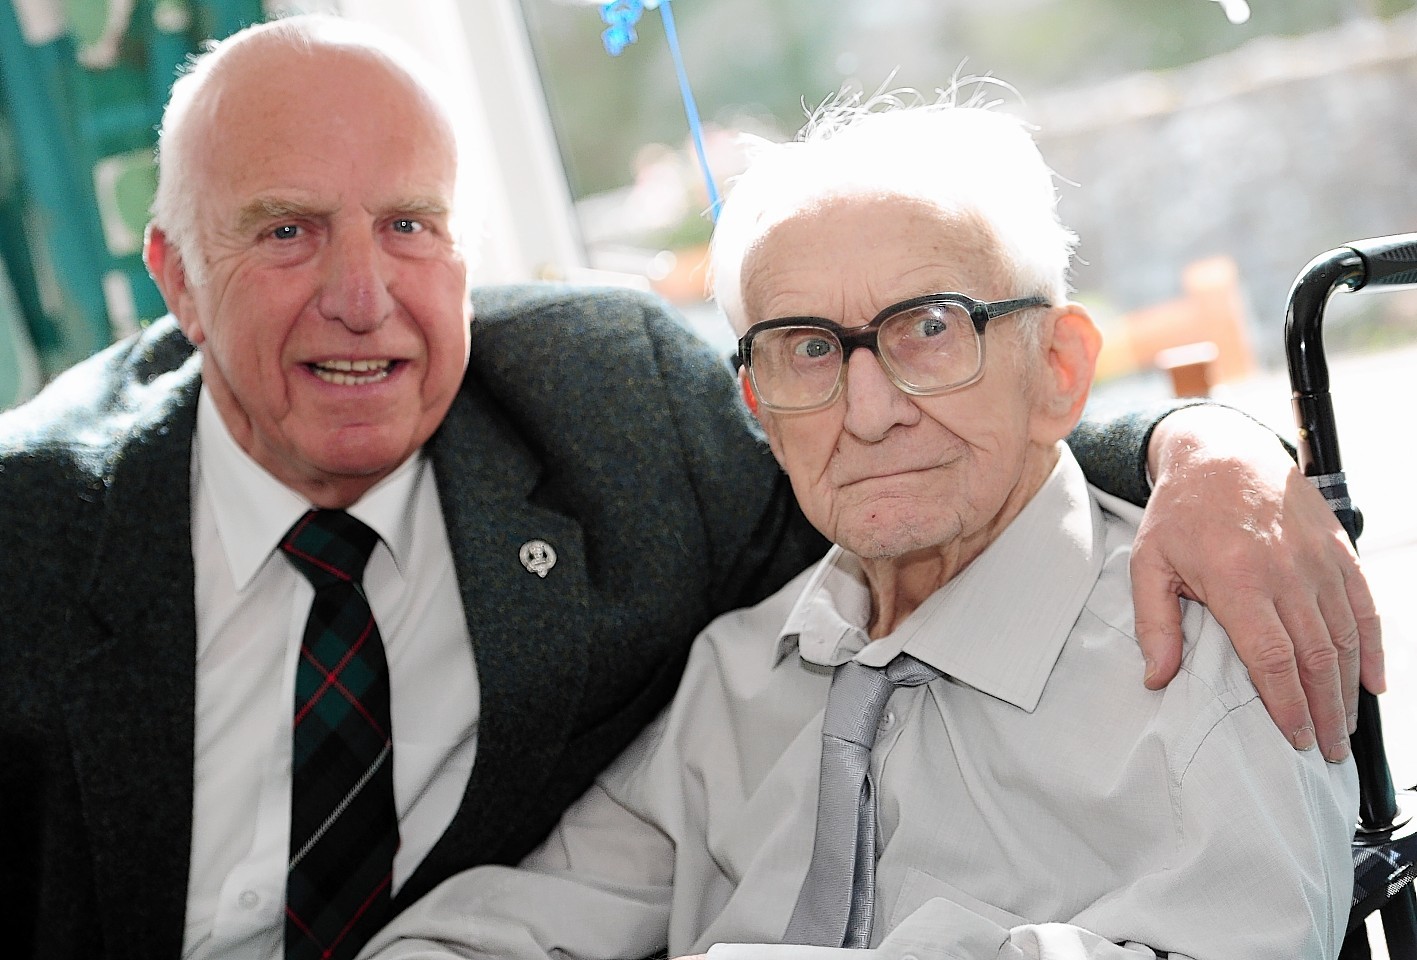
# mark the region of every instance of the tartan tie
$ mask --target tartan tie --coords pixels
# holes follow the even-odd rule
[[[903,653],[879,669],[852,660],[835,668],[824,716],[816,829],[811,862],[784,938],[785,943],[863,949],[870,945],[875,902],[875,864],[878,848],[875,786],[870,775],[870,759],[884,707],[895,687],[921,685],[941,676],[937,669]]]
[[[393,792],[389,678],[381,637],[362,588],[362,575],[378,535],[363,523],[340,510],[311,510],[286,535],[280,547],[315,590],[297,665],[294,704],[290,859],[286,895],[285,952],[286,960],[341,960],[352,957],[390,918],[393,857],[400,844]]]

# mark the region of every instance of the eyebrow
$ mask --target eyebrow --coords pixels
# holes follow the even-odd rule
[[[270,221],[291,218],[310,218],[326,214],[326,210],[296,201],[269,197],[258,197],[241,208],[238,215],[236,223],[239,232],[246,233]]]
[[[326,216],[332,211],[328,208],[312,205],[293,200],[275,197],[258,197],[241,208],[236,221],[238,232],[248,233],[272,221],[291,218],[304,219],[314,219]],[[411,197],[390,203],[379,216],[404,215],[420,218],[447,218],[450,214],[450,205],[443,200],[431,197]]]
[[[417,216],[432,217],[443,217],[449,215],[450,209],[448,204],[440,200],[424,197],[422,198],[411,198],[394,203],[389,206],[389,213],[403,213]]]

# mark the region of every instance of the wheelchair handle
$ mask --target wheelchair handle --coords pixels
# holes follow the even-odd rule
[[[1326,394],[1329,386],[1327,365],[1324,359],[1321,327],[1325,306],[1332,293],[1343,287],[1352,291],[1417,285],[1417,232],[1355,241],[1316,257],[1301,272],[1290,291],[1286,327],[1286,350],[1291,384],[1295,397]]]

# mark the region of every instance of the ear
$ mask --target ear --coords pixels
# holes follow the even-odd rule
[[[206,337],[198,316],[191,286],[179,251],[169,240],[161,229],[149,223],[144,235],[143,259],[169,310],[176,318],[182,331],[194,345],[200,346]]]
[[[1086,309],[1079,304],[1069,303],[1051,310],[1042,327],[1042,361],[1036,381],[1032,428],[1033,440],[1050,444],[1067,436],[1080,420],[1093,380],[1097,358],[1101,347],[1101,335]]]
[[[752,414],[761,421],[759,414],[759,403],[746,367],[740,367],[738,371],[738,377],[743,398],[747,407]]]

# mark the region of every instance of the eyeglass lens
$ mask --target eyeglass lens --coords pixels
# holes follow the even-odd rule
[[[968,311],[958,303],[940,302],[918,305],[887,317],[879,327],[876,351],[889,375],[902,387],[913,392],[938,392],[974,379],[982,363],[978,336]],[[805,409],[829,403],[837,389],[844,361],[842,342],[830,329],[813,326],[791,326],[762,331],[752,342],[753,383],[763,401],[781,409]]]

